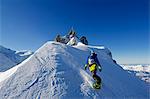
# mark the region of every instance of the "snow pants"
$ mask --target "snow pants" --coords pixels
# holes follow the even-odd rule
[[[96,69],[95,71],[91,71],[93,79],[95,80],[97,84],[101,84],[101,79],[96,73]]]

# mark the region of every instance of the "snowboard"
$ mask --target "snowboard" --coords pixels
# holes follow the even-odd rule
[[[96,83],[95,81],[92,85],[93,88],[96,89],[101,89],[101,84],[96,84]]]

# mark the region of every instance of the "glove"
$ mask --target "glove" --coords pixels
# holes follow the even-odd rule
[[[99,71],[101,72],[102,70],[101,66],[98,66]]]
[[[85,71],[87,67],[87,63],[84,67]]]

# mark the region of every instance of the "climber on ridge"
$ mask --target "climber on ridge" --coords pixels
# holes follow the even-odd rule
[[[101,87],[101,79],[97,74],[97,70],[99,70],[101,72],[102,69],[97,57],[97,54],[93,51],[92,50],[87,60],[87,62],[84,68],[85,68],[85,71],[88,66],[89,68],[89,69],[92,74],[93,79],[97,82],[93,83],[93,87],[97,89],[100,89]]]

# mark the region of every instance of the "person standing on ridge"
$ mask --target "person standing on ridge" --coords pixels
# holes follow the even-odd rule
[[[93,79],[97,82],[93,83],[93,87],[97,89],[100,89],[101,87],[101,78],[97,75],[97,71],[99,68],[100,73],[102,69],[98,59],[97,56],[97,55],[93,50],[90,55],[88,57],[87,62],[84,68],[85,68],[85,71],[88,66],[89,68],[89,69],[92,74]]]

